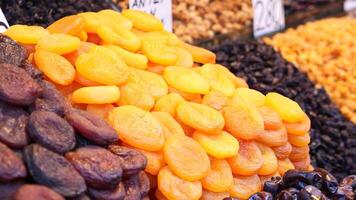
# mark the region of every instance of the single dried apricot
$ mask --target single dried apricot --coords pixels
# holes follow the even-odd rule
[[[119,46],[127,50],[132,51],[136,51],[140,48],[141,42],[138,37],[128,30],[126,29],[113,27],[109,27],[104,25],[100,25],[97,31],[98,36],[105,42],[110,44],[114,44]]]
[[[161,65],[162,64],[157,64],[149,61],[148,64],[147,71],[152,72],[159,75],[162,75],[164,71],[165,66]]]
[[[74,66],[78,57],[82,54],[86,53],[95,45],[94,43],[86,42],[81,42],[79,48],[76,50],[67,54],[61,55],[64,57]]]
[[[196,141],[189,137],[181,135],[175,134],[168,138],[167,139],[164,145],[164,157],[170,169],[179,177],[185,180],[190,181],[196,181],[201,179],[207,175],[209,171],[210,167],[210,161],[208,156],[202,147]]]
[[[233,185],[229,191],[231,196],[237,198],[243,199],[247,199],[253,194],[262,190],[262,185],[260,179],[257,175],[253,175],[251,176],[235,176],[233,179]]]
[[[299,161],[292,162],[295,168],[295,169],[299,170],[303,170],[305,171],[309,169],[310,167],[310,156],[308,155],[307,157]]]
[[[25,44],[36,44],[40,39],[49,35],[50,35],[49,31],[39,26],[16,25],[15,25],[11,26],[3,33],[8,36],[12,39],[20,43]]]
[[[300,146],[302,147],[295,146],[292,146],[290,156],[289,154],[289,159],[294,162],[302,160],[306,158],[309,154],[309,152],[310,150],[308,145],[304,146]]]
[[[62,33],[72,35],[74,36],[84,29],[86,21],[85,22],[85,18],[79,15],[71,15],[62,18],[56,21],[47,27],[47,30],[51,33]]]
[[[121,14],[126,18],[130,20],[133,24],[133,27],[140,30],[145,31],[159,31],[163,30],[163,25],[160,20],[156,18],[152,15],[146,13],[142,11],[134,10],[123,10]]]
[[[258,170],[258,174],[261,175],[268,175],[273,173],[277,170],[278,166],[277,158],[276,157],[273,150],[269,147],[265,145],[258,143],[257,142],[258,147],[261,151],[263,159],[263,163],[262,167]]]
[[[114,23],[119,24],[120,27],[130,30],[133,26],[133,23],[128,19],[122,16],[119,12],[110,9],[106,9],[98,12],[98,14],[107,18],[110,18]]]
[[[151,61],[158,64],[167,65],[172,65],[177,61],[178,57],[176,54],[175,50],[169,47],[162,43],[155,41],[143,41],[142,43],[142,47],[141,47],[145,56]]]
[[[234,94],[235,86],[233,82],[226,76],[226,71],[225,73],[226,68],[220,65],[216,64],[204,64],[200,69],[199,71],[202,76],[208,81],[212,90],[216,90],[221,92],[228,97],[233,95]]]
[[[222,159],[234,156],[238,153],[239,147],[239,143],[236,138],[235,138],[227,132],[223,131],[217,135],[207,135],[203,133],[196,131],[194,133],[192,137],[201,145],[208,154],[216,158],[221,159]]]
[[[248,88],[248,85],[245,80],[236,76],[228,70],[226,72],[226,76],[233,82],[236,88]]]
[[[89,104],[86,109],[87,111],[100,117],[106,120],[108,118],[109,112],[115,107],[111,104]]]
[[[114,103],[118,100],[120,96],[120,92],[118,87],[116,86],[93,86],[89,87],[84,87],[77,90],[73,92],[72,99],[74,103],[95,104],[105,104]]]
[[[175,53],[177,56],[178,57],[176,61],[173,65],[175,66],[188,67],[192,67],[194,63],[192,56],[188,51],[182,48],[176,47],[171,47],[174,49]]]
[[[304,118],[299,122],[291,123],[284,121],[286,122],[283,122],[285,127],[286,127],[288,134],[295,135],[303,135],[307,133],[310,129],[311,125],[311,122],[308,116],[305,114]]]
[[[288,141],[287,143],[281,146],[275,147],[273,147],[274,152],[278,160],[279,159],[284,159],[288,158],[291,154],[292,150],[292,147],[290,143]]]
[[[265,97],[262,93],[258,91],[253,89],[245,88],[241,87],[236,89],[232,98],[233,103],[235,101],[239,102],[242,99],[249,102],[253,103],[256,107],[263,106],[265,103]]]
[[[288,141],[288,135],[286,130],[284,126],[282,126],[278,129],[274,130],[266,130],[262,131],[256,139],[256,141],[260,142],[271,147],[281,146],[287,143]]]
[[[38,42],[36,46],[36,50],[41,50],[48,51],[62,55],[63,54],[69,53],[79,48],[80,44],[81,41],[76,37],[69,35],[59,33],[57,34],[53,34],[46,36],[42,37]]]
[[[294,101],[284,96],[274,92],[271,92],[266,95],[265,104],[269,107],[276,111],[282,119],[282,120],[293,123],[296,122],[301,121],[304,117],[305,115],[303,111],[298,104]]]
[[[245,102],[241,102],[232,106],[226,106],[222,111],[225,120],[225,124],[226,130],[236,137],[241,139],[250,140],[255,139],[263,132],[264,128],[263,120],[260,114],[257,109],[253,104]]]
[[[136,85],[137,84],[128,83],[127,84],[120,87],[120,90],[121,96],[117,104],[121,106],[124,105],[133,105],[139,108],[146,110],[150,110],[153,108],[155,101],[153,96],[151,95],[146,91]]]
[[[303,135],[293,135],[289,134],[288,136],[288,140],[292,145],[300,147],[307,146],[310,142],[310,137],[309,133],[307,133]]]
[[[81,41],[86,42],[88,38],[88,34],[83,30],[79,32],[75,35],[74,36],[78,37]]]
[[[149,151],[158,151],[163,148],[164,142],[164,136],[163,129],[159,121],[154,118],[149,112],[145,111],[134,106],[128,106],[121,106],[114,109],[110,112],[109,116],[109,120],[112,125],[119,135],[119,138],[123,141],[134,147]]]
[[[203,189],[202,195],[200,199],[201,200],[218,200],[222,199],[221,200],[231,196],[230,195],[229,192],[212,192],[208,190]]]
[[[203,188],[213,192],[225,192],[229,190],[233,183],[233,177],[231,169],[227,161],[225,160],[211,159],[211,168],[207,176],[201,180]]]
[[[282,177],[288,170],[295,169],[295,168],[292,162],[287,158],[288,159],[278,160],[278,171],[280,175],[281,173]]]
[[[101,25],[102,19],[98,13],[92,12],[85,12],[77,14],[85,19],[85,23],[84,30],[89,33],[95,33],[97,32],[97,28]]]
[[[34,55],[36,65],[39,69],[41,71],[50,79],[54,82],[61,85],[68,85],[72,83],[75,77],[75,70],[71,63],[68,61],[63,57],[57,54],[51,52],[39,50],[37,50]]]
[[[160,171],[158,177],[158,188],[167,199],[174,200],[199,200],[202,194],[202,186],[200,181],[195,181],[191,182],[180,178],[174,174],[172,172],[168,167],[166,167],[161,170]]]
[[[85,78],[86,77],[84,77],[77,72],[75,73],[75,77],[74,81],[79,84],[83,86],[99,86],[100,84]]]
[[[83,54],[79,56],[76,62],[76,68],[81,75],[88,79],[102,84],[111,85],[116,85],[125,83],[127,81],[129,74],[129,70],[127,66],[122,59],[113,52],[107,48],[98,46],[95,46],[90,49],[88,53]]]
[[[239,149],[237,155],[233,157],[227,159],[231,167],[233,173],[239,175],[251,175],[256,174],[259,169],[263,164],[263,159],[261,151],[256,144],[256,143],[253,142],[239,141]]]
[[[170,32],[166,31],[161,31],[143,32],[138,32],[137,30],[133,30],[134,34],[138,36],[141,40],[142,41],[149,41],[158,42],[166,45],[172,47],[176,47],[180,46],[181,41],[179,39],[176,35]]]
[[[148,65],[148,61],[147,57],[141,54],[135,53],[133,53],[122,48],[118,46],[114,45],[105,45],[105,47],[109,48],[125,61],[125,62],[128,66],[140,69],[146,69]]]
[[[152,112],[151,114],[160,122],[164,131],[165,137],[166,138],[170,137],[170,136],[175,134],[184,135],[184,131],[178,122],[169,114],[165,112]]]
[[[158,200],[169,200],[157,189],[155,192],[154,197]]]
[[[201,94],[193,93],[185,92],[177,89],[173,87],[169,86],[169,88],[168,88],[170,93],[175,93],[180,95],[184,99],[188,101],[192,101],[194,100],[201,99]]]
[[[227,96],[226,96],[222,93],[218,91],[211,91],[205,95],[204,96],[202,102],[202,104],[207,105],[215,109],[220,111],[226,104],[228,100]]]
[[[140,152],[147,158],[147,164],[145,170],[145,172],[155,176],[158,175],[159,172],[166,164],[162,153],[158,152],[151,152],[139,149],[136,149]]]
[[[198,63],[204,63],[202,64],[210,63],[214,64],[216,61],[216,55],[212,52],[208,50],[198,47],[183,42],[182,44],[182,48],[183,48],[189,52],[192,56],[194,61]]]
[[[179,118],[176,118],[176,120],[180,125],[184,131],[185,135],[189,136],[191,137],[195,131],[195,129],[191,128],[193,127],[188,126],[182,122]]]
[[[262,117],[264,122],[264,126],[265,130],[274,130],[278,129],[283,125],[282,120],[278,114],[278,113],[273,110],[270,108],[266,106],[260,106],[262,107],[258,107],[259,113],[260,113]]]
[[[177,115],[180,120],[187,125],[203,132],[207,134],[219,134],[220,132],[223,128],[225,123],[222,114],[214,109],[208,106],[196,103],[193,103],[184,101],[179,104],[177,108]]]
[[[175,117],[176,115],[176,111],[178,104],[184,101],[184,100],[179,94],[173,93],[169,93],[171,94],[168,94],[159,98],[154,107],[154,110],[157,111],[166,112],[170,114],[171,116]]]

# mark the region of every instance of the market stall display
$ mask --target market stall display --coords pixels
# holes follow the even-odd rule
[[[342,0],[283,0],[283,1],[285,12],[288,15],[297,12],[303,11],[328,4],[334,2],[342,2]]]

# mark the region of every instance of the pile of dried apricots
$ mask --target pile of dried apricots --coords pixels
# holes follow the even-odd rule
[[[235,76],[224,67],[215,63],[215,54],[207,50],[184,43],[172,33],[164,31],[162,23],[151,15],[139,11],[125,10],[121,13],[110,10],[104,10],[96,13],[88,12],[62,18],[45,29],[37,26],[13,25],[4,33],[23,45],[31,52],[28,59],[40,69],[75,106],[96,114],[108,121],[116,130],[122,143],[142,152],[148,159],[147,172],[152,175],[152,189],[158,199],[186,200],[203,199],[222,199],[229,196],[245,199],[262,189],[262,183],[271,176],[282,175],[289,169],[311,169],[308,144],[310,140],[309,134],[310,120],[297,103],[277,93],[269,93],[265,95],[248,87],[245,81]]]

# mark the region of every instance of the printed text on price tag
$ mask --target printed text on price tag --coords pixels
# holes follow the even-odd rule
[[[172,32],[172,0],[129,0],[129,8],[132,9],[140,10],[151,14],[160,19],[164,25],[165,29],[168,31]]]
[[[0,33],[6,32],[5,31],[9,26],[9,25],[1,9],[0,7]]]
[[[344,5],[344,10],[348,12],[348,11],[352,11],[352,10],[356,9],[356,0],[345,0]]]
[[[253,0],[253,26],[254,36],[256,37],[260,37],[264,35],[282,30],[285,26],[284,10],[283,7],[282,0]]]

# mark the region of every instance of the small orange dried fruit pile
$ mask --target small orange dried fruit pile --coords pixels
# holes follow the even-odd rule
[[[244,199],[261,190],[262,181],[277,174],[283,175],[289,169],[310,169],[309,146],[310,120],[297,103],[277,93],[264,94],[249,88],[244,80],[237,77],[223,66],[215,63],[215,53],[183,42],[172,33],[163,30],[163,24],[151,15],[139,11],[125,10],[121,13],[111,10],[104,10],[99,12],[87,12],[62,18],[45,29],[37,26],[14,25],[4,33],[24,45],[32,45],[33,62],[49,81],[53,82],[75,107],[85,109],[103,118],[111,124],[118,134],[122,144],[138,150],[147,157],[147,165],[145,170],[156,184],[151,185],[157,199],[181,200],[208,199],[221,199],[228,196]]]

